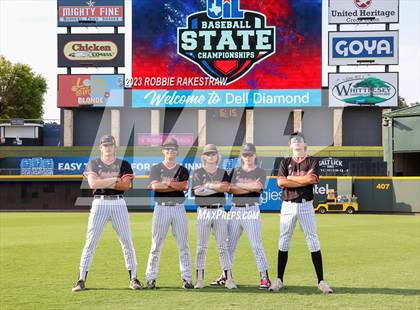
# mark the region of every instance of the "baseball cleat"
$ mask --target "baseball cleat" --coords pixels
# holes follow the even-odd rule
[[[229,289],[237,289],[237,287],[234,281],[232,280],[234,279],[229,278],[231,279],[227,279],[225,283],[225,287]]]
[[[149,289],[156,289],[156,280],[152,279],[154,280],[147,280],[146,283],[146,288]]]
[[[182,288],[187,289],[193,289],[194,287],[193,283],[190,281],[184,279],[182,280],[183,282]]]
[[[197,280],[196,285],[193,287],[196,289],[200,289],[204,288],[204,280]]]
[[[270,287],[271,283],[269,279],[267,278],[262,278],[260,282],[260,283],[259,289],[268,289]]]
[[[278,279],[275,279],[274,284],[273,282],[269,288],[269,291],[277,292],[283,288],[284,288],[284,285],[281,279],[280,278],[276,278]]]
[[[210,285],[213,287],[217,287],[225,285],[226,281],[225,275],[223,273],[219,278],[215,279]]]
[[[136,278],[132,278],[134,279],[131,279],[129,287],[134,290],[139,290],[143,288],[143,286],[140,281]]]
[[[72,288],[72,292],[77,292],[81,291],[85,289],[85,281],[81,279],[79,280],[78,280],[74,288]]]
[[[323,280],[319,282],[318,287],[318,288],[322,293],[326,294],[333,293],[333,291],[330,287],[326,281]]]

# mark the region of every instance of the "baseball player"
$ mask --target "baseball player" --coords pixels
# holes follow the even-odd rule
[[[129,287],[134,290],[142,289],[142,285],[137,278],[137,265],[136,256],[132,240],[129,216],[126,204],[123,196],[124,192],[130,189],[132,181],[134,175],[131,166],[127,161],[115,158],[116,145],[114,137],[110,135],[105,135],[100,140],[100,145],[101,157],[97,159],[89,161],[84,173],[88,181],[90,188],[93,189],[94,198],[90,212],[87,231],[86,242],[81,256],[80,265],[80,272],[79,279],[72,291],[77,292],[85,289],[85,285],[87,274],[91,264],[95,250],[102,232],[107,222],[111,220],[113,228],[117,232],[123,251],[126,266],[128,270],[130,278],[130,282]]]
[[[214,233],[220,257],[220,263],[226,279],[225,286],[229,289],[237,288],[232,278],[231,263],[228,247],[228,234],[227,221],[224,216],[224,206],[226,202],[225,194],[229,189],[229,175],[224,169],[218,168],[220,157],[216,146],[212,144],[208,144],[203,148],[202,157],[203,167],[194,171],[192,185],[196,203],[198,207],[197,211],[198,215],[196,224],[197,236],[196,271],[196,283],[195,288],[200,289],[204,287],[204,271],[205,267],[208,242],[211,231]]]
[[[156,288],[156,281],[161,250],[167,234],[170,225],[172,227],[172,232],[178,244],[181,275],[184,289],[190,289],[194,288],[192,281],[188,231],[188,221],[185,208],[183,203],[185,199],[184,191],[188,190],[188,185],[189,173],[186,168],[176,163],[176,158],[178,151],[178,145],[176,139],[167,139],[162,146],[162,152],[164,156],[164,160],[159,164],[152,166],[150,173],[150,182],[149,186],[154,192],[155,205],[153,214],[152,227],[152,244],[147,265],[146,276],[146,287],[150,289]]]
[[[241,147],[240,155],[241,163],[241,167],[234,169],[231,173],[230,179],[231,183],[229,191],[233,195],[228,226],[229,236],[229,251],[231,260],[233,261],[238,241],[243,231],[247,234],[253,252],[256,259],[258,270],[260,274],[260,289],[268,289],[271,285],[268,274],[268,264],[262,242],[261,221],[260,217],[259,204],[260,196],[264,188],[266,179],[266,174],[263,169],[256,167],[256,149],[253,144],[247,143]],[[213,286],[222,285],[226,280],[225,276],[223,273],[219,278],[212,283]]]
[[[284,287],[283,277],[288,257],[288,252],[296,222],[299,221],[300,226],[305,236],[308,248],[311,253],[312,260],[318,279],[318,289],[323,293],[327,294],[333,292],[323,277],[323,273],[322,258],[320,248],[320,244],[317,233],[317,228],[313,206],[313,185],[319,182],[318,169],[318,163],[315,158],[306,155],[306,145],[304,137],[301,133],[294,133],[290,136],[289,145],[294,157],[283,159],[279,167],[278,180],[278,186],[283,188],[282,197],[283,202],[281,207],[280,228],[279,248],[278,255],[278,274],[276,279],[270,288],[271,291],[278,291]]]

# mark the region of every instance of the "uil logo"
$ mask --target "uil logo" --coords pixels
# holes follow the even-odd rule
[[[258,12],[245,10],[241,10],[239,0],[207,0],[207,10],[194,13],[187,17],[186,26],[178,28],[178,54],[199,66],[204,73],[213,78],[225,80],[228,85],[241,78],[247,73],[258,63],[275,53],[275,26],[266,26],[266,16]]]
[[[234,18],[238,18],[242,19],[244,16],[244,12],[239,9],[239,0],[207,0],[207,14],[209,18],[214,19],[219,19],[223,17],[225,19]]]

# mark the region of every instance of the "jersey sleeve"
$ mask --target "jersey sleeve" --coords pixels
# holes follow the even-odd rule
[[[133,179],[134,177],[134,173],[131,166],[127,161],[123,160],[120,169],[120,177],[121,179],[126,178]]]
[[[308,170],[308,174],[309,174],[316,177],[316,183],[319,183],[319,165],[318,160],[314,159],[316,158],[311,157],[310,169]]]
[[[258,181],[261,185],[262,189],[266,188],[265,187],[266,179],[267,178],[265,170],[261,168],[258,168],[257,173],[257,183]]]
[[[179,181],[180,182],[184,182],[189,180],[189,172],[185,167],[181,166],[181,167],[178,179]]]
[[[230,177],[226,170],[223,170],[223,176],[221,182],[224,183],[230,183]]]
[[[89,161],[83,173],[84,177],[86,177],[86,178],[91,174],[98,176],[98,168],[95,160],[90,160],[92,161]]]
[[[236,174],[237,169],[235,167],[235,170],[234,168],[228,176],[229,176],[229,182],[233,184],[236,183],[237,183]]]
[[[287,178],[288,174],[287,163],[286,159],[283,159],[280,164],[280,166],[278,172],[278,178],[284,179]]]
[[[200,169],[198,169],[194,171],[192,179],[192,189],[195,189],[202,185],[203,185],[203,181],[202,172],[201,173]]]
[[[161,180],[160,170],[158,165],[153,165],[150,171],[149,178],[149,186],[154,183],[160,182]]]

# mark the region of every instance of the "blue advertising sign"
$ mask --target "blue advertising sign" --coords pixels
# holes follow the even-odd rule
[[[321,90],[306,89],[304,90],[210,90],[137,90],[132,93],[132,108],[210,108],[212,108],[262,107],[321,107]]]
[[[86,156],[82,157],[62,157],[44,158],[40,157],[28,158],[6,158],[3,164],[10,168],[17,167],[21,175],[78,175],[82,174],[90,158]],[[260,209],[263,211],[279,211],[282,203],[281,196],[281,190],[277,185],[277,178],[274,176],[269,176],[273,164],[267,163],[260,159],[258,166],[263,168],[268,175],[264,190],[261,195],[260,200]],[[161,162],[162,157],[127,157],[126,160],[130,162],[134,172],[138,176],[144,176],[148,175],[151,167],[155,164]],[[314,184],[314,190],[315,200],[318,201],[325,199],[327,193],[330,188],[337,188],[334,179],[327,180],[323,179],[319,184]],[[190,172],[201,167],[201,158],[187,157],[178,162],[184,165]],[[240,164],[237,158],[226,157],[221,159],[221,167],[229,171]],[[189,189],[186,193],[186,198],[185,205],[187,210],[195,212],[196,208],[194,197],[191,193],[191,183]],[[231,203],[231,195],[226,195],[227,200],[225,209],[229,211]],[[150,195],[150,208],[153,208],[154,204],[152,195]],[[331,165],[330,159],[327,159],[326,164]],[[135,187],[133,189],[145,189]],[[0,168],[2,167],[0,161]]]
[[[58,0],[57,17],[58,27],[83,27],[90,26],[94,27],[103,26],[112,26],[110,27],[124,26],[124,0],[98,0],[94,1],[90,0]]]
[[[329,32],[329,65],[356,65],[365,64],[388,65],[394,65],[398,64],[398,31],[372,31],[370,32]]]
[[[282,202],[281,195],[282,191],[277,185],[277,178],[270,178],[266,180],[266,185],[264,190],[261,194],[260,201],[260,210],[265,211],[279,211]],[[191,183],[188,191],[186,194],[186,199],[184,203],[187,211],[197,211],[197,206],[195,203],[194,197],[191,193]],[[226,201],[225,210],[230,210],[232,201],[232,195],[226,193]],[[154,200],[151,194],[151,208],[153,209],[154,204]]]

